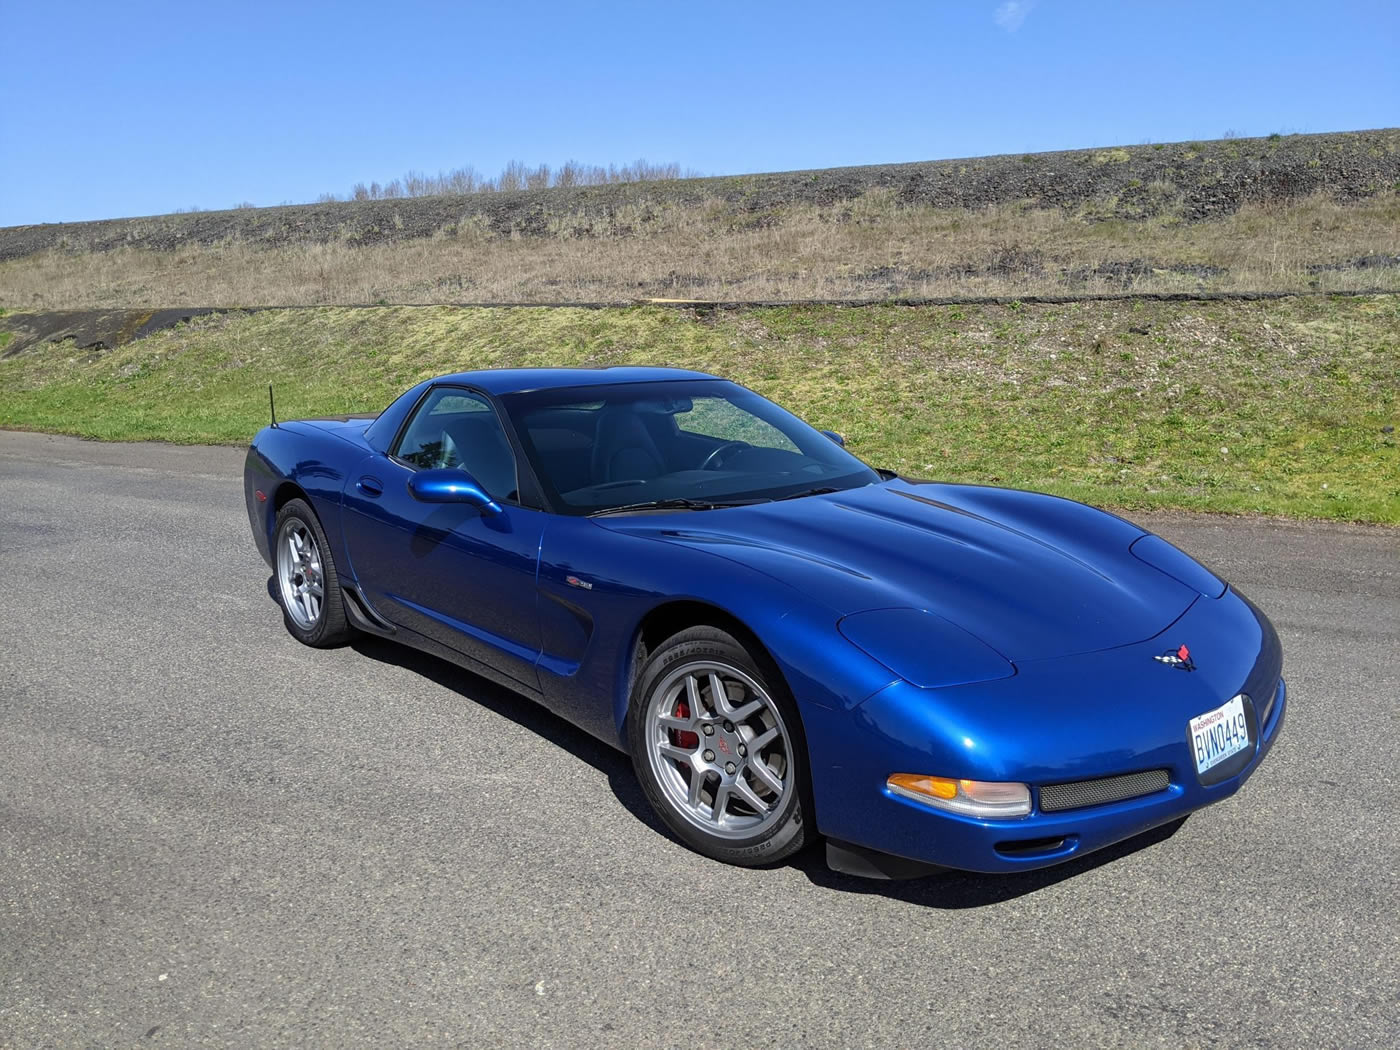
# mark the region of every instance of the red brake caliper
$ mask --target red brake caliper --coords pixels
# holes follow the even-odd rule
[[[690,731],[671,729],[669,733],[672,745],[685,750],[695,750],[699,745],[698,733]],[[683,699],[678,701],[675,711],[675,717],[685,719],[690,718],[690,710],[687,701]]]

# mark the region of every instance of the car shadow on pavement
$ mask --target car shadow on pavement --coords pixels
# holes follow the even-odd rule
[[[362,656],[411,671],[513,722],[582,760],[605,776],[614,795],[627,811],[656,832],[670,836],[669,831],[653,813],[642,792],[627,756],[573,725],[526,696],[478,675],[451,662],[395,642],[360,634],[349,645]]]
[[[614,796],[631,815],[661,836],[680,842],[649,807],[626,755],[600,741],[525,696],[448,661],[395,642],[360,634],[349,645],[361,656],[408,670],[509,720],[580,759],[604,775]],[[985,907],[1031,894],[1159,843],[1173,836],[1187,818],[1182,818],[1135,837],[1059,865],[1015,875],[997,875],[947,871],[907,880],[875,880],[844,875],[827,868],[822,842],[788,862],[815,885],[826,889],[859,894],[875,894],[912,904],[950,910]]]
[[[956,871],[945,871],[903,881],[866,879],[838,873],[827,867],[822,847],[806,851],[794,863],[814,885],[855,893],[876,894],[908,903],[948,910],[986,907],[1031,894],[1167,840],[1184,824],[1187,818],[1182,817],[1129,839],[1061,864],[1013,875],[1003,875]]]

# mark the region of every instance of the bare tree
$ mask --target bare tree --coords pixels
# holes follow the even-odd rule
[[[571,158],[555,170],[543,163],[531,168],[519,160],[509,161],[497,178],[483,178],[471,165],[430,175],[411,169],[401,178],[382,185],[377,182],[354,184],[349,199],[360,201],[441,195],[598,185],[697,177],[699,173],[680,167],[678,163],[654,164],[641,157],[636,161],[620,166],[585,165]],[[340,200],[333,194],[323,194],[319,200]]]
[[[479,176],[473,167],[463,167],[454,170],[446,177],[444,192],[459,194],[468,194],[479,190]]]
[[[514,159],[506,165],[497,181],[497,188],[502,191],[510,191],[522,189],[526,186],[527,170],[523,162]]]

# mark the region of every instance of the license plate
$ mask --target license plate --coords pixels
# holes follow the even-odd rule
[[[1242,697],[1236,696],[1224,705],[1190,720],[1189,733],[1195,753],[1197,774],[1203,773],[1247,747],[1250,743]]]

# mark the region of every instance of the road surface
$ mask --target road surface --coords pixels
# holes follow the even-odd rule
[[[1142,518],[1235,582],[1271,615],[1284,641],[1291,705],[1283,740],[1242,792],[1181,826],[1047,872],[1008,878],[949,875],[902,883],[863,882],[828,873],[818,852],[774,871],[727,869],[684,850],[649,815],[626,760],[523,699],[433,659],[372,640],[333,652],[305,649],[285,633],[247,530],[236,450],[111,445],[0,433],[0,1046],[683,1046],[743,1047],[1202,1046],[1400,1046],[1400,530],[1184,516]]]

